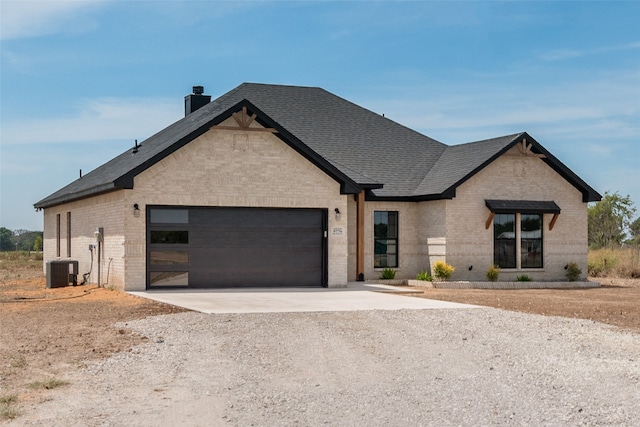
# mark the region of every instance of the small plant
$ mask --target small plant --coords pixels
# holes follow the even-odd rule
[[[52,378],[46,381],[35,381],[29,384],[29,387],[34,389],[43,388],[48,390],[60,387],[69,384],[67,381]]]
[[[517,276],[516,280],[519,282],[531,282],[532,280],[533,279],[529,276],[525,274],[522,275],[518,276]]]
[[[432,281],[432,278],[428,271],[422,271],[416,275],[416,280],[425,281]]]
[[[10,395],[0,396],[0,419],[8,419],[8,420],[16,418],[19,414],[17,410],[11,406],[17,402],[18,398],[17,394],[12,394]]]
[[[578,267],[577,263],[573,262],[569,262],[565,267],[566,272],[565,275],[568,281],[577,281],[582,273],[582,270]]]
[[[438,260],[440,261],[436,261],[433,267],[433,275],[436,279],[440,281],[444,281],[450,277],[455,270],[455,268],[443,261]]]
[[[493,282],[497,281],[498,278],[501,271],[499,267],[500,266],[494,265],[492,264],[488,269],[486,273],[486,276],[489,281]]]
[[[18,398],[17,394],[10,394],[12,395],[1,396],[0,399],[0,404],[7,405],[17,402]]]
[[[23,368],[27,366],[27,362],[25,356],[20,354],[16,354],[18,355],[13,355],[9,356],[10,362],[10,367],[18,369]]]
[[[396,271],[390,268],[385,268],[382,272],[380,278],[380,279],[387,280],[391,280],[395,278],[395,275]]]

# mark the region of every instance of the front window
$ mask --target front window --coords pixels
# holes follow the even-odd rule
[[[543,268],[542,244],[543,242],[542,236],[543,214],[520,214],[512,213],[510,214],[495,214],[494,219],[494,263],[501,268]],[[518,259],[516,250],[519,246],[520,250],[520,255]]]
[[[538,214],[522,214],[520,222],[521,230],[521,268],[542,268],[542,215]]]
[[[494,264],[499,266],[501,268],[516,268],[516,237],[515,228],[516,214],[496,214],[494,218]]]
[[[374,211],[374,268],[398,268],[398,211]]]

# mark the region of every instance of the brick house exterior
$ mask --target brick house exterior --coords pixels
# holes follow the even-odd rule
[[[295,285],[296,280],[311,286],[343,287],[348,281],[377,278],[384,266],[397,270],[396,278],[409,279],[441,258],[456,268],[451,280],[482,280],[489,265],[503,262],[501,279],[512,280],[523,272],[539,280],[563,280],[565,264],[575,261],[586,273],[587,237],[587,202],[599,200],[601,196],[526,133],[455,146],[445,145],[318,88],[251,84],[244,84],[211,102],[199,90],[186,97],[186,117],[34,205],[44,211],[44,261],[75,259],[87,281],[131,291],[167,287],[202,287]],[[226,219],[246,215],[237,232],[223,226]]]

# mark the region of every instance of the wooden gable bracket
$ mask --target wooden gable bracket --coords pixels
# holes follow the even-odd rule
[[[553,229],[556,222],[559,216],[559,213],[554,213],[553,217],[549,225],[549,230],[551,231]]]
[[[538,154],[534,153],[531,151],[532,145],[531,143],[527,143],[526,138],[523,138],[522,143],[517,145],[519,151],[522,155],[540,158],[545,158],[547,157],[543,154]]]
[[[241,111],[236,112],[232,113],[232,117],[238,125],[241,130],[248,131],[259,131],[264,132],[277,133],[277,130],[272,128],[254,127],[250,126],[256,118],[257,116],[255,113],[250,116],[248,114],[247,109],[244,105]],[[215,125],[210,129],[231,130],[238,130],[238,127],[231,126]]]
[[[485,225],[485,229],[489,229],[493,221],[495,214],[492,210],[487,220]]]

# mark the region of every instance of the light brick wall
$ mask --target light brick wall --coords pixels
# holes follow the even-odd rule
[[[503,270],[499,279],[511,281],[521,274],[527,274],[537,280],[564,280],[564,267],[569,261],[577,262],[585,277],[587,270],[587,204],[583,203],[581,193],[538,158],[522,156],[515,148],[507,154],[496,160],[458,188],[454,199],[422,202],[365,202],[365,278],[378,279],[381,269],[373,268],[373,211],[394,210],[399,212],[399,265],[396,275],[397,279],[413,279],[417,273],[425,269],[430,269],[436,260],[442,259],[457,268],[450,280],[486,280],[485,272],[493,260],[493,226],[485,230],[485,224],[490,212],[485,205],[485,199],[544,200],[553,200],[562,208],[553,230],[548,230],[553,214],[543,215],[543,255],[544,269],[530,269]],[[349,280],[355,280],[356,203],[349,198]]]
[[[124,237],[124,225],[125,203],[124,190],[118,191],[62,205],[44,209],[44,242],[43,251],[44,257],[43,270],[46,274],[46,263],[53,260],[77,260],[79,264],[78,283],[82,282],[82,275],[91,271],[88,282],[94,284],[98,282],[98,257],[97,248],[93,252],[93,265],[91,259],[91,252],[88,245],[98,245],[94,233],[99,227],[104,227],[104,241],[102,246],[100,263],[101,277],[101,284],[121,289],[124,287],[124,253],[123,249]],[[67,257],[67,212],[71,212],[71,256]],[[56,257],[56,214],[60,214],[60,256]]]
[[[398,211],[398,257],[399,265],[396,269],[396,279],[414,279],[417,273],[428,267],[428,261],[425,250],[426,246],[426,235],[421,229],[419,209],[419,204],[414,202],[365,202],[364,234],[365,232],[364,268],[365,280],[378,279],[383,269],[374,267],[374,211]]]
[[[126,274],[125,281],[127,290],[143,290],[145,286],[146,261],[145,256],[145,206],[152,205],[311,208],[328,209],[328,283],[330,287],[346,286],[347,281],[348,235],[347,195],[341,195],[339,184],[272,134],[267,132],[257,132],[218,130],[213,129],[206,133],[137,176],[134,182],[134,189],[125,193],[127,213],[135,202],[140,206],[141,214],[138,219],[128,214],[123,217],[127,239],[124,245],[126,264]],[[343,213],[340,221],[336,221],[335,207]],[[231,118],[222,125],[236,126]]]
[[[587,272],[587,204],[582,202],[582,194],[539,158],[523,156],[514,148],[482,170],[458,188],[454,199],[447,201],[446,216],[447,262],[457,268],[451,280],[486,280],[485,274],[493,259],[493,226],[485,230],[485,223],[490,213],[484,199],[545,200],[555,201],[562,210],[552,231],[548,229],[553,214],[544,214],[543,241],[543,269],[502,270],[500,280],[514,280],[519,274],[527,274],[535,280],[564,280],[564,266],[571,261],[578,263],[585,277]]]

